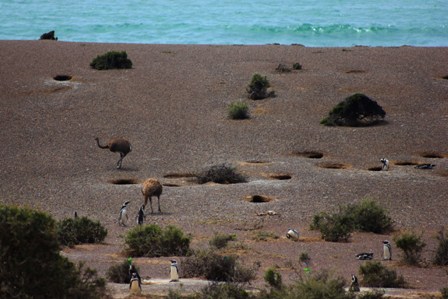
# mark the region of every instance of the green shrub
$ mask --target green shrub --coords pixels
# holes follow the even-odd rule
[[[357,296],[357,299],[379,299],[383,298],[385,292],[382,290],[375,290],[373,291],[369,291],[361,294]]]
[[[84,269],[82,264],[76,266],[67,259],[59,254],[60,250],[55,220],[47,214],[30,209],[0,205],[0,298],[101,298],[105,293],[105,283],[103,279],[97,277],[96,271],[88,268]]]
[[[294,63],[293,65],[293,69],[296,70],[301,70],[302,69],[302,65],[299,63]]]
[[[311,259],[308,253],[306,252],[302,252],[304,253],[301,253],[299,257],[299,261],[302,263],[306,263],[305,264],[309,263]]]
[[[448,265],[448,239],[444,233],[444,229],[443,228],[439,231],[439,235],[437,237],[438,243],[439,241],[438,245],[434,259],[434,264],[442,266],[444,266]]]
[[[108,281],[116,283],[129,283],[130,281],[129,267],[130,265],[128,260],[124,260],[122,263],[110,266],[107,271],[106,274]],[[136,270],[139,271],[139,267],[136,267]]]
[[[403,251],[404,255],[403,259],[405,263],[412,265],[418,264],[421,258],[422,249],[427,245],[421,240],[421,236],[418,236],[414,233],[410,232],[406,232],[394,238],[397,247]]]
[[[272,288],[279,289],[281,289],[283,285],[282,281],[282,277],[280,273],[273,268],[268,268],[264,275],[264,279],[267,284]]]
[[[128,231],[125,237],[125,250],[127,255],[139,257],[149,257],[172,256],[184,256],[189,252],[189,248],[191,237],[186,235],[179,229],[173,226],[169,226],[164,229],[160,228],[158,225],[152,224],[147,224],[149,225],[137,226]]]
[[[247,88],[248,96],[250,99],[257,100],[267,98],[269,95],[267,89],[270,85],[269,81],[267,80],[266,76],[263,76],[257,73],[255,73],[252,77],[251,81]]]
[[[228,184],[241,183],[246,182],[246,178],[242,175],[236,171],[236,170],[233,166],[225,164],[222,164],[213,166],[208,169],[206,169],[196,176],[199,184],[203,184],[208,182],[212,182],[222,184]]]
[[[327,272],[321,272],[311,277],[299,280],[299,281],[291,287],[290,294],[285,298],[290,298],[331,299],[350,299],[354,296],[344,290],[345,283],[344,279],[340,278],[331,278]]]
[[[442,299],[448,299],[448,287],[444,287],[446,288],[442,288],[440,291],[442,295]]]
[[[117,69],[128,69],[132,68],[132,61],[127,57],[127,53],[124,51],[118,52],[120,51],[110,51],[102,55],[98,55],[90,64],[91,67],[98,70]]]
[[[313,230],[318,230],[321,232],[322,238],[326,241],[336,242],[341,241],[348,241],[353,231],[353,224],[352,220],[353,219],[342,213],[338,213],[330,215],[323,212],[313,216],[313,221],[310,227]]]
[[[375,124],[384,119],[386,114],[382,107],[377,104],[377,102],[362,94],[358,93],[348,97],[343,101],[337,104],[330,112],[328,116],[321,121],[321,124],[329,126],[366,126]]]
[[[196,250],[192,255],[185,258],[182,262],[182,268],[184,277],[204,277],[209,280],[215,281],[234,282],[249,282],[255,278],[255,270],[243,267],[242,265],[238,263],[236,256],[222,256],[210,250]]]
[[[228,115],[230,119],[240,120],[241,119],[245,119],[249,118],[249,108],[247,104],[243,102],[238,101],[236,102],[232,102],[228,107]]]
[[[249,294],[238,284],[230,283],[218,284],[220,283],[213,283],[203,288],[200,293],[196,294],[195,299],[246,299],[250,298]]]
[[[99,243],[103,241],[107,235],[107,230],[97,221],[93,221],[86,217],[80,217],[76,218],[68,218],[61,221],[57,223],[57,227],[58,237],[60,244],[67,246],[73,246],[77,244],[88,243]]]
[[[375,261],[369,261],[360,266],[359,272],[363,277],[362,282],[364,286],[370,287],[397,288],[405,286],[405,282],[403,276],[398,276],[395,270],[389,270],[379,262]]]
[[[361,203],[349,205],[345,208],[345,213],[352,217],[355,228],[356,229],[361,231],[377,233],[383,233],[391,231],[393,224],[391,218],[387,214],[387,212],[374,201],[369,199],[365,199],[360,202]]]
[[[275,234],[276,233],[265,231],[258,231],[253,235],[252,239],[258,241],[266,241],[269,239],[277,239],[280,237]]]
[[[214,247],[218,249],[219,249],[223,248],[227,246],[228,242],[237,240],[236,239],[236,235],[234,234],[230,235],[226,234],[215,234],[213,238],[210,240],[209,244]]]

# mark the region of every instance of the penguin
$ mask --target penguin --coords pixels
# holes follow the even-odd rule
[[[299,232],[297,230],[293,229],[289,229],[287,233],[286,234],[286,238],[290,239],[294,241],[298,241],[299,239]]]
[[[373,252],[369,251],[371,252],[365,252],[357,254],[356,253],[356,258],[359,260],[372,260],[373,258],[373,254],[374,256]]]
[[[131,281],[134,276],[136,278],[138,282],[138,285],[141,289],[141,278],[136,268],[133,264],[130,264],[129,269],[129,276]]]
[[[144,211],[145,205],[142,205],[139,210],[136,218],[137,219],[137,223],[138,225],[142,225],[146,216],[144,213]]]
[[[382,170],[385,171],[389,170],[389,160],[385,158],[381,158],[380,161],[382,164]]]
[[[386,241],[383,241],[383,260],[392,260],[392,250],[390,242],[388,240],[384,240]]]
[[[126,226],[126,223],[128,219],[127,210],[128,204],[129,206],[130,201],[127,201],[123,203],[120,209],[119,216],[119,217],[118,221],[120,226]]]
[[[136,295],[140,295],[141,293],[141,286],[139,278],[137,275],[137,273],[133,273],[131,278],[130,281],[129,287],[130,291],[131,294]]]
[[[356,276],[357,275],[352,274],[351,284],[349,290],[351,292],[360,292],[360,289],[358,279]]]
[[[179,281],[179,275],[178,266],[176,260],[171,260],[170,271],[170,282],[175,282]]]
[[[77,219],[78,218],[78,214],[76,210],[74,213],[74,218]]]
[[[432,169],[437,165],[431,164],[418,164],[420,165],[416,165],[415,168],[418,169]]]

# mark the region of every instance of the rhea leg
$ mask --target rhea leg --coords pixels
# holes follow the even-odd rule
[[[160,196],[156,196],[158,197],[158,209],[159,213],[161,213],[160,202]]]

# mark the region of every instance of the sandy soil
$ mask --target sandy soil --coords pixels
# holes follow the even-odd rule
[[[390,240],[403,229],[422,233],[426,244],[423,267],[412,267],[401,264],[399,250],[394,247],[394,259],[386,264],[404,276],[411,288],[430,292],[448,286],[447,267],[433,267],[430,262],[436,247],[435,235],[442,226],[448,227],[448,148],[448,93],[447,66],[448,48],[420,48],[408,47],[386,48],[355,47],[351,48],[309,48],[293,45],[244,46],[100,44],[45,41],[0,41],[0,130],[0,144],[2,156],[0,202],[36,208],[51,213],[57,220],[72,216],[74,212],[100,221],[109,230],[105,244],[77,246],[63,251],[72,261],[84,260],[103,275],[110,266],[123,260],[123,236],[136,222],[124,228],[117,225],[118,211],[123,201],[130,200],[131,219],[135,216],[142,201],[139,182],[148,177],[158,178],[165,186],[162,196],[162,213],[147,216],[146,222],[162,225],[176,225],[193,236],[192,248],[205,247],[215,232],[237,234],[237,240],[229,251],[239,254],[244,264],[260,263],[259,275],[253,286],[264,286],[263,274],[267,267],[278,266],[286,281],[292,280],[301,269],[298,258],[305,251],[312,257],[312,271],[326,269],[349,280],[352,273],[357,273],[361,262],[355,259],[355,253],[372,249],[379,261],[384,238]],[[321,211],[333,212],[339,205],[357,202],[367,197],[374,199],[389,211],[397,231],[388,235],[354,233],[349,243],[325,243],[309,226],[313,215]],[[355,92],[364,93],[379,103],[387,113],[385,125],[365,128],[325,127],[318,123],[334,105]],[[248,177],[249,183],[229,185],[198,185],[191,182],[184,175],[221,163],[231,164]],[[110,50],[126,51],[134,66],[129,70],[96,71],[88,67],[93,58]],[[123,170],[114,168],[119,155],[97,148],[94,138],[99,137],[102,142],[112,136],[122,136],[131,141],[134,150],[123,160]],[[246,88],[254,72],[267,76],[278,97],[255,101],[246,98]],[[144,278],[167,278],[170,257],[153,259],[134,258]],[[240,100],[249,104],[251,116],[249,120],[237,121],[227,119],[227,105]],[[289,227],[301,231],[301,242],[293,242],[283,237]],[[290,66],[298,61],[303,70],[281,73],[275,70],[280,63]],[[390,171],[371,171],[386,156],[391,162]],[[266,241],[255,241],[258,232],[269,232],[280,237]],[[252,204],[246,198],[254,195],[268,196],[272,201]],[[315,160],[294,153],[313,150],[324,155]],[[414,163],[431,163],[437,166],[431,170],[414,169]],[[135,184],[118,185],[110,182],[119,179],[136,180]],[[73,76],[70,81],[55,81],[57,75]],[[276,211],[276,216],[257,216],[269,210]],[[275,179],[278,174],[290,175],[290,180]],[[340,168],[325,168],[337,162]]]

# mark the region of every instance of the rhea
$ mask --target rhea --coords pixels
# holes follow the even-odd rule
[[[151,211],[152,214],[153,212],[152,201],[152,197],[154,196],[158,198],[158,209],[159,213],[161,213],[160,202],[160,196],[162,193],[162,185],[157,179],[153,178],[148,178],[143,182],[141,191],[144,197],[144,201],[143,208],[147,206],[146,205],[149,199]]]
[[[108,145],[101,145],[98,137],[95,139],[97,143],[98,147],[99,147],[103,149],[108,149],[112,152],[114,153],[116,152],[120,153],[120,158],[117,163],[117,169],[120,169],[122,165],[122,161],[127,154],[132,150],[130,142],[128,140],[121,138],[114,138],[109,140],[107,144]]]

